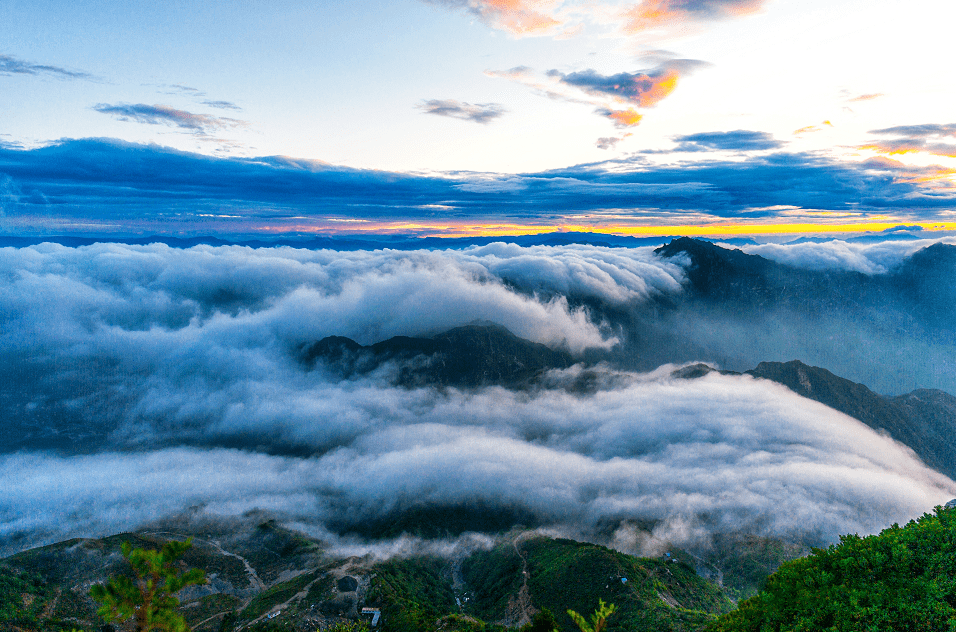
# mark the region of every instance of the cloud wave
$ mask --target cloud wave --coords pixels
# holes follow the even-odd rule
[[[593,539],[620,522],[646,521],[693,526],[692,534],[739,530],[825,542],[846,531],[872,532],[956,496],[956,484],[921,464],[909,450],[856,421],[768,381],[714,373],[695,380],[673,379],[670,365],[650,373],[577,366],[553,372],[535,390],[393,388],[388,368],[350,381],[297,363],[297,348],[327,335],[346,335],[366,344],[395,335],[425,335],[481,318],[503,324],[524,337],[573,350],[614,349],[623,332],[604,318],[613,313],[656,341],[640,319],[681,299],[686,260],[660,260],[649,248],[617,249],[590,246],[532,247],[497,243],[455,251],[311,251],[283,248],[129,246],[112,243],[72,249],[51,244],[0,251],[0,414],[9,421],[1,431],[0,552],[72,536],[105,535],[199,505],[213,515],[239,515],[257,508],[320,534],[374,521],[414,507],[470,505],[521,511],[544,526]],[[901,252],[866,250],[865,256],[888,265]]]

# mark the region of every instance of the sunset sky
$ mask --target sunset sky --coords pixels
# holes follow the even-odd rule
[[[883,229],[899,225],[956,231],[956,122],[949,45],[956,7],[951,1],[831,0],[455,0],[203,2],[11,0],[0,5],[0,234],[199,234],[316,233],[507,234],[553,230],[596,230],[621,233],[785,233]]]

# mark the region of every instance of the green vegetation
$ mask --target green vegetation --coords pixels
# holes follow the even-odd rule
[[[564,613],[568,610],[590,611],[597,599],[616,604],[617,613],[608,625],[607,630],[627,630],[635,632],[677,632],[697,630],[716,616],[733,608],[733,603],[719,587],[699,577],[694,568],[683,562],[668,562],[663,559],[637,558],[600,546],[567,540],[540,537],[527,540],[519,546],[526,557],[530,576],[528,584],[534,606]],[[574,629],[575,625],[570,616],[562,614],[557,616],[562,630]]]
[[[785,563],[768,579],[764,588],[755,596],[740,604],[738,609],[720,618],[707,629],[711,632],[774,632],[819,630],[849,632],[886,630],[935,631],[956,631],[956,510],[938,508],[934,515],[926,514],[902,527],[895,525],[875,536],[863,537],[849,535],[841,537],[840,544],[816,550],[808,557]]]
[[[319,573],[317,571],[298,576],[291,580],[277,584],[253,598],[239,616],[245,620],[252,620],[268,612],[273,608],[288,601],[296,594],[306,589],[309,584],[318,578]]]
[[[39,576],[26,572],[17,573],[8,568],[0,568],[0,622],[6,627],[21,627],[31,629],[38,626],[45,606],[55,595],[54,587],[47,585]]]
[[[323,632],[370,632],[367,624],[363,622],[339,622],[325,629]]]
[[[583,616],[572,610],[568,610],[568,614],[579,628],[583,632],[603,632],[607,626],[607,617],[614,613],[617,608],[612,604],[606,604],[603,600],[599,600],[599,605],[593,614],[589,623]]]
[[[472,591],[469,611],[484,620],[493,620],[502,618],[513,595],[517,593],[522,583],[522,560],[512,542],[504,542],[488,551],[477,551],[467,558],[462,565],[462,571],[465,579]]]
[[[177,610],[180,601],[173,594],[189,585],[206,583],[205,573],[199,569],[183,570],[175,563],[192,545],[191,538],[184,542],[168,541],[159,551],[148,549],[133,549],[127,541],[123,543],[122,550],[135,575],[135,580],[125,575],[114,576],[107,584],[95,584],[90,591],[91,597],[102,605],[98,613],[106,620],[120,623],[133,620],[136,632],[150,632],[157,630],[168,632],[186,632],[188,626]]]
[[[708,556],[707,561],[723,573],[723,586],[735,600],[751,597],[762,587],[767,577],[775,571],[784,562],[802,557],[810,552],[809,548],[797,544],[789,543],[776,539],[744,534],[727,535],[719,534],[714,537],[712,550]]]
[[[447,571],[447,564],[440,558],[426,558],[395,559],[375,565],[372,570],[375,574],[366,601],[370,604],[381,604],[383,627],[384,632],[429,632],[436,629],[438,619],[456,608],[455,597],[448,580],[443,576]]]
[[[299,534],[283,528],[272,519],[258,525],[244,542],[233,550],[245,558],[257,571],[261,579],[268,584],[276,582],[283,571],[293,568],[304,569],[316,566],[321,556],[321,552],[317,544]]]
[[[435,627],[436,632],[485,632],[487,628],[486,624],[480,620],[469,616],[457,614],[450,614],[440,619],[437,623]]]
[[[202,629],[207,630],[217,630],[225,616],[237,610],[241,606],[242,600],[232,595],[222,594],[213,594],[204,596],[197,602],[195,601],[182,608],[181,612],[190,628],[194,628],[201,622],[213,619],[218,615],[222,615],[222,619],[216,619],[215,624],[207,623]]]
[[[559,630],[558,623],[554,616],[547,608],[538,612],[533,616],[532,621],[520,628],[520,632],[556,632]]]

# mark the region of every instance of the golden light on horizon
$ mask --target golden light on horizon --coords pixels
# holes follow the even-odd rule
[[[800,234],[828,234],[875,233],[902,226],[930,232],[956,231],[956,221],[946,222],[906,221],[891,217],[878,216],[867,222],[757,223],[674,224],[644,225],[612,224],[597,225],[566,223],[557,224],[485,223],[472,221],[446,222],[371,221],[359,226],[323,225],[321,220],[310,228],[299,225],[294,230],[322,233],[379,234],[383,235],[412,234],[422,237],[442,237],[447,238],[466,237],[520,236],[548,233],[590,233],[611,235],[652,237],[659,236],[717,237],[724,236]],[[286,232],[289,227],[273,227],[269,232]],[[846,214],[834,212],[833,216],[843,218]]]

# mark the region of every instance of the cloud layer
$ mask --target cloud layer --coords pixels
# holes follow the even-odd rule
[[[22,249],[0,248],[0,405],[7,424],[1,437],[0,476],[7,490],[0,501],[0,552],[71,536],[104,535],[195,506],[225,516],[260,508],[321,534],[421,506],[473,505],[522,511],[544,525],[593,539],[618,522],[641,520],[688,526],[693,538],[718,530],[745,530],[823,542],[845,531],[869,532],[919,513],[956,495],[955,483],[921,465],[911,452],[859,423],[767,381],[713,374],[698,380],[672,380],[669,366],[648,374],[604,368],[554,371],[537,390],[515,392],[496,387],[467,391],[392,387],[388,367],[366,378],[344,381],[318,368],[309,372],[295,360],[299,346],[334,333],[368,344],[394,335],[425,335],[479,319],[499,322],[521,336],[581,353],[629,344],[603,314],[632,319],[678,299],[686,282],[681,260],[661,260],[649,250],[578,246],[525,248],[499,243],[456,251],[344,252],[273,249],[98,245],[74,249],[48,244]],[[592,386],[585,395],[574,387],[584,380]]]
[[[31,151],[0,147],[0,181],[4,192],[2,211],[18,232],[55,230],[74,232],[73,224],[139,232],[152,229],[154,221],[183,232],[225,233],[294,230],[332,219],[348,219],[352,224],[337,224],[338,231],[362,221],[398,219],[409,225],[416,222],[575,223],[584,214],[612,212],[618,219],[680,223],[725,219],[797,221],[800,210],[852,212],[858,217],[891,213],[904,221],[948,220],[956,192],[932,187],[922,181],[935,175],[934,169],[909,168],[884,160],[845,164],[815,154],[764,151],[776,142],[755,132],[737,131],[678,137],[679,145],[763,152],[734,160],[707,159],[651,166],[642,155],[532,174],[506,175],[461,172],[436,176],[342,168],[316,162],[273,157],[223,159],[148,146],[101,140],[67,141]]]

